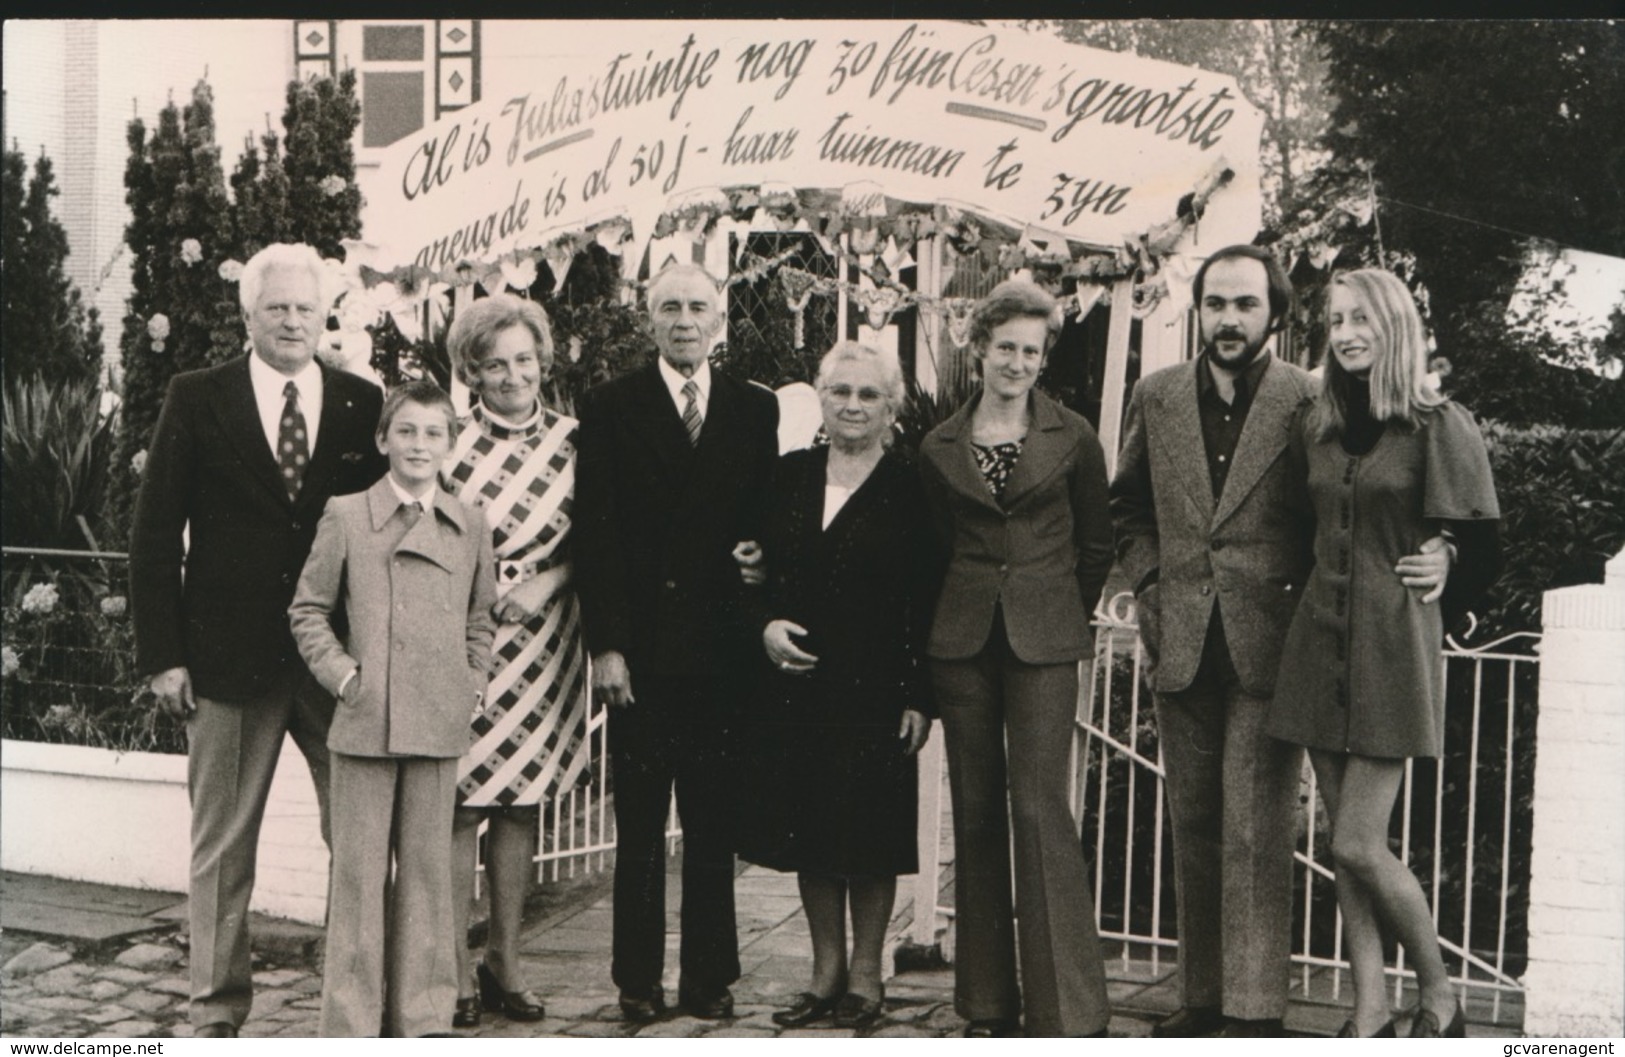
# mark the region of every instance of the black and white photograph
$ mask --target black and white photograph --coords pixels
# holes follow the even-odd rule
[[[0,660],[0,1035],[17,1040],[264,1038],[1145,1038],[1348,1038],[1611,1039],[1625,1034],[1625,21],[1610,19],[903,18],[649,17],[645,18],[9,19],[4,23]]]

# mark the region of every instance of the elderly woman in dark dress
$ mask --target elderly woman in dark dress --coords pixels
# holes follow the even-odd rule
[[[768,673],[748,737],[757,777],[745,798],[739,849],[743,859],[796,874],[813,941],[814,969],[810,989],[772,1019],[792,1028],[829,1020],[836,1027],[862,1028],[879,1021],[883,1011],[882,951],[899,875],[916,872],[916,754],[929,735],[931,706],[923,650],[941,570],[915,469],[885,447],[904,392],[897,355],[850,342],[837,345],[820,364],[816,385],[830,445],[791,452],[779,462],[768,500],[761,549],[768,580],[756,598]],[[845,942],[848,910],[853,933],[850,959]]]
[[[951,544],[951,555],[929,642],[936,699],[944,727],[952,794],[956,857],[956,1009],[970,1021],[967,1037],[1013,1035],[1022,1016],[1028,1036],[1103,1035],[1110,1014],[1085,862],[1066,794],[1068,760],[1076,709],[1080,660],[1093,656],[1090,620],[1113,556],[1103,449],[1088,422],[1033,388],[1059,327],[1055,300],[1032,282],[1013,280],[998,285],[974,310],[970,343],[981,364],[982,387],[966,406],[928,435],[920,448],[923,480],[940,535]],[[1016,899],[1011,904],[1011,822],[1014,829]],[[1021,970],[1019,988],[1016,968],[1018,928]]]
[[[1306,452],[1310,493],[1316,518],[1315,566],[1291,626],[1266,730],[1272,735],[1308,748],[1331,823],[1337,889],[1355,987],[1355,1009],[1342,1035],[1394,1037],[1384,986],[1383,928],[1399,939],[1415,968],[1421,996],[1409,1037],[1463,1037],[1463,1014],[1448,978],[1426,898],[1416,878],[1389,848],[1387,832],[1407,759],[1441,754],[1444,712],[1440,650],[1446,609],[1459,608],[1494,577],[1498,566],[1498,505],[1484,442],[1470,413],[1435,392],[1426,381],[1426,345],[1422,323],[1405,284],[1385,270],[1365,269],[1336,276],[1329,292],[1329,345],[1322,392],[1302,422],[1294,451]],[[1438,533],[1454,544],[1457,554],[1449,582],[1429,590],[1405,586],[1392,570],[1424,540]]]

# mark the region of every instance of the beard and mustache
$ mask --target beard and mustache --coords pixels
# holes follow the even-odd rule
[[[1209,336],[1203,335],[1203,350],[1215,364],[1229,371],[1238,371],[1248,366],[1261,354],[1270,337],[1267,331],[1255,341],[1249,341],[1246,334],[1238,327],[1222,327]],[[1238,341],[1243,343],[1242,349],[1232,354],[1225,354],[1218,348],[1220,341]]]

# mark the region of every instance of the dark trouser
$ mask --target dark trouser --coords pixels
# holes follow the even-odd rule
[[[612,979],[622,991],[642,995],[662,981],[665,949],[666,825],[674,786],[682,832],[681,987],[710,995],[734,982],[740,976],[734,898],[733,815],[736,771],[719,691],[715,686],[638,680],[636,703],[611,713],[608,730],[617,836],[614,900]]]
[[[1236,677],[1218,613],[1214,612],[1197,675],[1188,690],[1155,696],[1173,832],[1178,908],[1179,968],[1185,1006],[1220,1008],[1226,1015],[1246,1019],[1280,1018],[1285,1012],[1289,979],[1292,861],[1302,750],[1267,736],[1262,729],[1271,698],[1247,693]]]
[[[1011,652],[1002,622],[996,619],[990,640],[979,655],[965,660],[932,662],[933,678],[946,739],[952,798],[956,857],[956,1011],[968,1020],[1016,1020],[1024,1008],[1028,1036],[1080,1036],[1104,1029],[1110,1017],[1102,955],[1094,919],[1090,885],[1075,824],[1067,803],[1067,774],[1078,689],[1078,664],[1028,665]],[[1012,906],[1010,824],[1013,819],[1016,892]],[[1016,940],[1018,927],[1021,971],[1018,990]]]
[[[250,1011],[252,994],[248,913],[255,877],[260,826],[285,735],[290,733],[309,764],[317,794],[323,838],[330,845],[326,735],[333,716],[333,701],[301,665],[291,665],[289,670],[267,693],[248,701],[224,702],[200,697],[188,724],[188,788],[192,810],[189,896],[191,1001],[189,1018],[194,1026],[227,1021],[240,1027]]]

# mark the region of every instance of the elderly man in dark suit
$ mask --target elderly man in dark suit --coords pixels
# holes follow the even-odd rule
[[[729,732],[736,709],[737,682],[753,656],[739,614],[740,574],[731,553],[737,542],[756,537],[757,506],[776,460],[777,404],[770,393],[710,369],[707,352],[724,323],[716,281],[696,265],[668,267],[649,283],[648,301],[658,360],[590,392],[581,405],[576,504],[577,583],[596,698],[612,708],[609,733],[617,829],[612,975],[627,1019],[646,1023],[665,1013],[662,984],[665,940],[665,824],[674,785],[684,837],[679,1002],[689,1013],[709,1019],[732,1015],[731,984],[739,975],[733,889]]]
[[[1111,496],[1121,566],[1134,586],[1140,630],[1154,696],[1174,835],[1182,1008],[1153,1029],[1155,1037],[1280,1035],[1289,982],[1292,856],[1302,751],[1263,733],[1285,636],[1312,564],[1313,517],[1307,500],[1307,466],[1289,444],[1289,426],[1319,388],[1312,376],[1264,351],[1270,336],[1284,325],[1293,292],[1284,271],[1266,250],[1231,245],[1210,255],[1192,281],[1203,346],[1199,358],[1144,377],[1134,390]],[[1411,587],[1437,584],[1448,566],[1442,540],[1432,540],[1396,570]]]
[[[196,1037],[234,1037],[252,1005],[248,918],[260,824],[284,736],[290,733],[310,764],[327,838],[327,730],[333,714],[333,699],[312,679],[294,644],[286,613],[328,497],[363,490],[380,477],[386,467],[373,439],[383,394],[367,381],[320,365],[313,357],[333,299],[323,293],[323,261],[310,246],[273,244],[251,258],[240,279],[240,298],[253,352],[217,367],[181,374],[172,379],[150,446],[131,539],[131,588],[139,669],[149,674],[159,709],[187,718],[191,828],[190,925],[191,1019]]]

